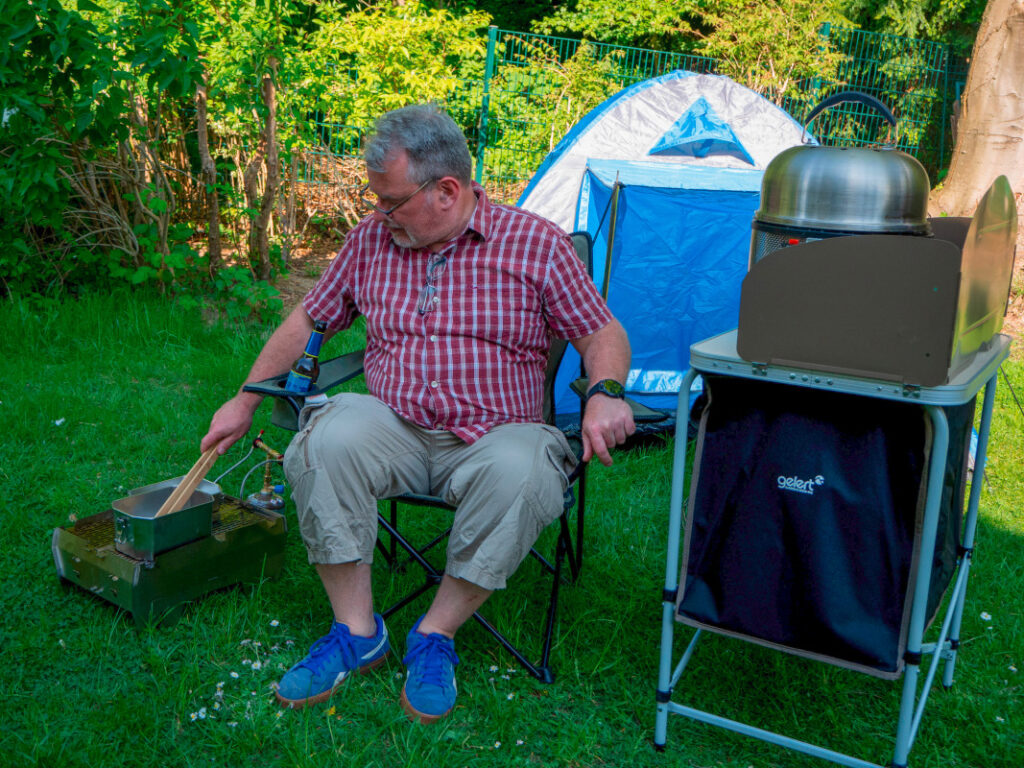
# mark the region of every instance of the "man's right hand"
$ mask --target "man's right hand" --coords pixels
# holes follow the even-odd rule
[[[212,446],[216,446],[218,454],[222,455],[236,442],[245,436],[251,427],[255,410],[262,398],[254,393],[241,392],[225,403],[214,413],[208,432],[201,442],[200,451],[204,452]]]

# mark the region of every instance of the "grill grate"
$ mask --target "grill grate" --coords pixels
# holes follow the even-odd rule
[[[765,256],[788,245],[789,240],[793,235],[777,232],[760,229],[754,229],[754,233],[753,256],[752,263],[758,262]]]
[[[264,518],[258,513],[249,509],[236,500],[224,498],[216,505],[216,512],[212,529],[212,535],[221,534],[257,523]]]

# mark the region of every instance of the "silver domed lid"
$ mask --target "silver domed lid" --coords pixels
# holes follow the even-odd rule
[[[755,216],[757,221],[796,228],[821,229],[855,233],[931,234],[927,219],[929,180],[923,165],[911,156],[891,147],[873,148],[844,148],[813,146],[803,146],[786,149],[769,163],[762,180],[760,207]]]

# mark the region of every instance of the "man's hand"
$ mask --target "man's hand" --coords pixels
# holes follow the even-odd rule
[[[588,462],[594,455],[607,467],[613,463],[609,450],[623,443],[635,430],[632,411],[627,403],[620,399],[597,394],[588,399],[585,409],[582,427],[582,435],[584,448],[583,461]]]
[[[201,442],[200,449],[202,453],[212,446],[216,446],[219,455],[223,455],[233,444],[246,435],[252,424],[254,411],[262,398],[252,393],[241,393],[224,403],[214,414],[208,432]]]

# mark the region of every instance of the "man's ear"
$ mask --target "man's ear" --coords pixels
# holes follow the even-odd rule
[[[459,197],[463,186],[456,178],[449,176],[444,176],[435,183],[435,187],[439,194],[439,200],[444,208],[455,204]]]

